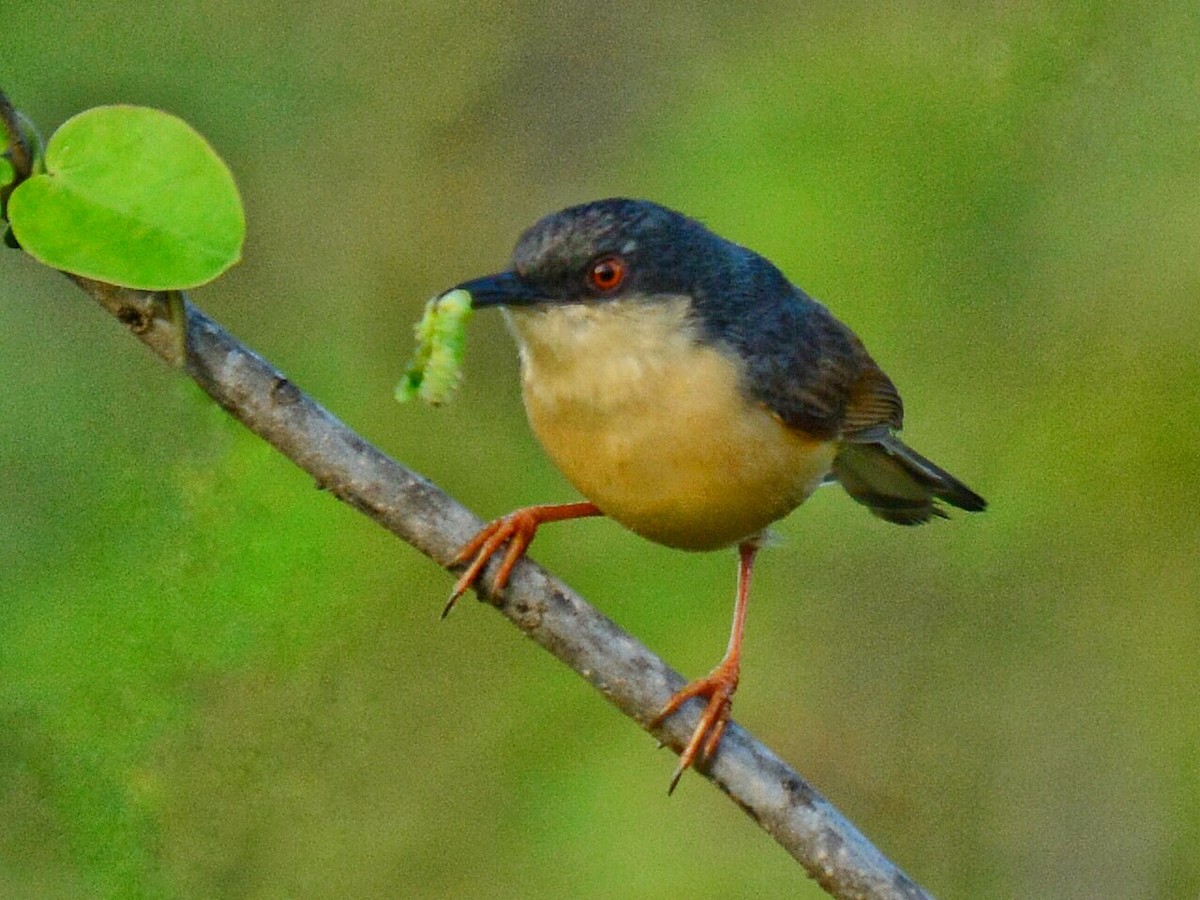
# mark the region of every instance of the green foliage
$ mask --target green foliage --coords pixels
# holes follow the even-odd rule
[[[184,121],[159,110],[131,106],[108,106],[88,110],[68,120],[52,135],[44,154],[44,170],[17,186],[9,200],[8,215],[15,236],[24,250],[48,266],[110,283],[142,289],[175,289],[192,287],[210,281],[239,260],[245,228],[242,204],[230,173],[213,149]]]

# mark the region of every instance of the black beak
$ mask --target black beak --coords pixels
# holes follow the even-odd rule
[[[458,285],[454,289],[467,291],[472,296],[472,308],[480,308],[490,306],[515,306],[528,305],[544,299],[539,291],[531,284],[523,280],[512,271],[507,271],[467,281]]]

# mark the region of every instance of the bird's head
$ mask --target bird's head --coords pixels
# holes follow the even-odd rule
[[[720,275],[720,269],[728,264],[729,250],[740,250],[685,216],[645,200],[608,199],[571,207],[544,217],[527,230],[517,242],[509,270],[466,282],[457,287],[471,292],[474,307],[503,306],[512,308],[569,304],[601,304],[615,300],[652,302],[656,298],[693,297]]]

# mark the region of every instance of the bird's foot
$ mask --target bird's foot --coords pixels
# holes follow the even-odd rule
[[[691,682],[672,696],[663,709],[650,723],[650,728],[655,728],[693,697],[707,698],[707,704],[680,758],[670,783],[668,793],[672,793],[684,772],[698,761],[708,761],[712,759],[729,722],[733,695],[738,685],[739,673],[738,659],[725,659],[709,675]]]
[[[478,579],[484,568],[494,555],[508,542],[508,547],[493,580],[493,589],[498,592],[503,590],[517,561],[523,556],[536,533],[540,521],[536,515],[536,506],[517,510],[491,522],[479,531],[459,552],[451,563],[453,566],[471,563],[457,580],[442,614],[443,619],[448,614],[460,598]]]
[[[450,563],[450,567],[471,563],[457,580],[442,614],[444,619],[462,595],[475,584],[486,565],[502,546],[509,544],[493,581],[493,591],[500,592],[506,586],[514,566],[524,554],[541,524],[575,518],[602,515],[594,504],[585,501],[576,503],[534,506],[522,508],[491,522],[483,528],[464,546]]]

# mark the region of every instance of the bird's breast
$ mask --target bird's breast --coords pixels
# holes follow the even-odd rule
[[[810,438],[784,426],[770,411],[748,399],[739,387],[740,367],[736,357],[698,341],[688,317],[689,302],[683,297],[667,300],[560,305],[509,311],[509,321],[520,346],[523,396],[531,426],[550,457],[572,484],[609,516],[639,534],[666,545],[693,550],[715,549],[755,535],[804,501],[831,467],[835,445]]]

